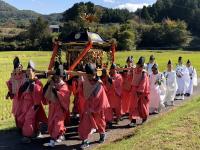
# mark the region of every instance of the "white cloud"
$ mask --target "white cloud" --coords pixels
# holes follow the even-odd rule
[[[103,0],[104,2],[113,3],[116,1],[114,0]]]
[[[138,8],[143,8],[143,6],[147,6],[150,4],[145,3],[141,3],[137,4],[133,3],[124,3],[126,4],[122,4],[118,6],[117,7],[117,8],[122,9],[127,9],[131,12],[135,12]]]

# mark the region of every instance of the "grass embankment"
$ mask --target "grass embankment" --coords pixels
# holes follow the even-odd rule
[[[200,149],[200,98],[187,102],[182,106],[175,108],[171,111],[158,116],[150,120],[150,121],[134,130],[130,134],[127,138],[123,138],[121,141],[119,140],[110,144],[102,146],[96,149],[100,150],[108,150],[112,149],[117,150],[160,150],[158,149],[167,150],[172,150],[176,149],[185,150],[194,150]]]
[[[8,127],[12,127],[15,125],[14,124],[11,112],[11,106],[12,104],[10,100],[5,101],[5,96],[7,93],[7,88],[5,83],[9,78],[12,71],[13,67],[12,61],[15,56],[19,56],[20,59],[24,67],[25,68],[26,68],[28,60],[33,60],[36,64],[36,68],[39,70],[47,70],[51,55],[51,52],[29,51],[23,52],[25,51],[17,51],[13,52],[0,52],[0,105],[0,130]],[[156,61],[159,65],[160,71],[164,70],[169,59],[173,61],[174,65],[174,67],[178,57],[181,56],[184,58],[184,63],[186,63],[187,59],[190,59],[195,67],[196,67],[198,73],[200,74],[200,65],[199,60],[200,56],[200,52],[175,51],[131,51],[127,52],[117,52],[116,55],[116,63],[121,65],[119,66],[123,66],[125,65],[126,57],[132,55],[134,58],[136,63],[140,56],[145,56],[146,58],[146,62],[148,61],[150,54],[154,54],[156,58]],[[43,80],[43,83],[45,83],[45,80]],[[63,56],[64,60],[65,56]]]

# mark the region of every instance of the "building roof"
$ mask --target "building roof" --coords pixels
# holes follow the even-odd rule
[[[55,28],[59,29],[60,28],[59,25],[49,25],[49,28]]]

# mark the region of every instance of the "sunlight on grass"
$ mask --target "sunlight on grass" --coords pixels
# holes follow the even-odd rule
[[[154,118],[148,122],[144,125],[132,131],[135,134],[129,138],[122,140],[118,142],[114,142],[108,145],[102,146],[96,149],[101,150],[108,150],[112,149],[119,150],[150,150],[165,149],[169,150],[178,149],[184,150],[193,149],[200,149],[200,98],[198,99],[187,102],[182,106],[169,112],[162,115]]]

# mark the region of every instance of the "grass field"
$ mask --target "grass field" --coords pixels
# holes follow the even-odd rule
[[[12,127],[14,127],[14,123],[11,112],[11,108],[12,102],[9,100],[5,100],[5,96],[7,93],[7,88],[5,82],[9,79],[11,71],[12,71],[13,67],[12,61],[15,56],[19,56],[24,67],[24,69],[27,65],[28,60],[33,60],[36,64],[38,69],[41,70],[47,70],[48,65],[51,55],[51,53],[49,52],[0,52],[0,88],[1,86],[0,93],[0,129],[6,129]]]
[[[51,55],[51,52],[40,52],[28,51],[26,52],[16,51],[14,52],[0,52],[0,85],[1,89],[0,90],[0,130],[2,129],[9,128],[14,126],[13,120],[11,112],[11,101],[9,100],[5,100],[5,96],[7,92],[7,88],[5,82],[9,79],[11,71],[12,71],[13,67],[12,63],[13,59],[15,56],[19,56],[21,60],[24,67],[26,68],[28,60],[33,60],[36,64],[36,68],[39,70],[47,70],[47,69]],[[175,51],[135,51],[129,52],[131,51],[127,52],[118,52],[116,55],[116,63],[121,65],[119,66],[124,66],[127,56],[128,56],[132,55],[134,58],[136,62],[140,56],[145,56],[146,58],[146,62],[148,61],[150,54],[154,54],[156,58],[156,61],[159,65],[160,71],[164,70],[169,59],[171,59],[175,65],[179,56],[182,56],[185,62],[189,59],[190,59],[195,67],[196,67],[198,74],[200,74],[200,65],[199,60],[200,56],[200,52]],[[43,82],[45,82],[44,79]]]
[[[117,150],[175,150],[173,149],[180,150],[199,150],[200,148],[200,98],[188,102],[184,105],[169,112],[165,114],[157,116],[142,126],[139,127],[132,132],[130,136],[120,141],[114,142],[110,144],[102,146],[94,150],[112,150],[110,149]]]

